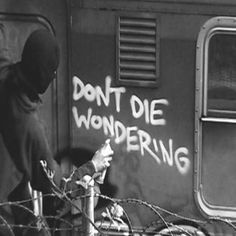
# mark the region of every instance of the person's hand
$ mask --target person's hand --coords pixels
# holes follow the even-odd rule
[[[95,153],[92,159],[92,162],[94,165],[96,172],[102,172],[102,171],[110,166],[110,161],[112,160],[112,156],[114,152],[113,151],[110,146],[109,142],[110,142],[109,138],[104,145]]]
[[[92,159],[92,162],[94,165],[96,172],[101,172],[105,169],[110,166],[110,161],[112,160],[112,156],[109,156],[113,154],[113,152],[108,156],[103,154],[99,149],[94,155]]]

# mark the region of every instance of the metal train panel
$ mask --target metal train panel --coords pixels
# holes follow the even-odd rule
[[[11,46],[12,57],[18,59],[24,40],[32,29],[39,27],[47,27],[57,36],[61,51],[61,59],[57,75],[57,80],[44,98],[45,104],[42,113],[48,127],[49,139],[55,154],[67,146],[85,149],[93,153],[108,137],[115,152],[102,192],[112,197],[126,199],[140,199],[162,209],[162,216],[171,223],[181,219],[181,224],[194,222],[194,227],[202,226],[212,235],[234,235],[233,228],[221,221],[209,225],[207,220],[227,219],[234,220],[236,215],[235,206],[235,132],[235,73],[234,66],[235,58],[235,22],[236,6],[234,2],[229,0],[223,2],[216,0],[201,1],[193,0],[173,1],[169,0],[143,1],[94,0],[78,1],[15,1],[0,1],[0,23],[7,29],[7,33],[0,34],[2,38],[0,43],[4,46],[4,37],[7,37],[7,46]],[[127,204],[127,212],[134,226],[145,226],[154,221],[161,222],[159,217],[140,203]]]
[[[141,199],[183,216],[199,218],[201,214],[207,217],[220,216],[235,217],[233,197],[235,193],[234,182],[234,126],[232,121],[226,126],[223,121],[212,126],[202,120],[207,116],[202,110],[208,95],[204,74],[209,64],[205,55],[209,53],[204,40],[209,40],[207,34],[201,44],[203,48],[200,53],[204,58],[197,57],[199,45],[198,40],[206,23],[214,17],[229,15],[234,22],[235,6],[233,2],[228,2],[224,5],[217,2],[198,3],[187,1],[176,2],[152,1],[82,1],[79,5],[76,1],[72,1],[72,81],[71,85],[72,103],[72,144],[95,150],[107,137],[111,138],[115,154],[107,181],[115,190],[112,196],[117,197]],[[148,224],[157,217],[152,213],[141,206],[128,206],[128,212],[135,224],[140,225]],[[231,28],[236,26],[218,23],[212,28],[225,27]],[[203,61],[203,65],[199,69],[198,64]],[[230,175],[224,176],[230,170]]]

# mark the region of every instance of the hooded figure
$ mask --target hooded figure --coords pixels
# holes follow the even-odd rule
[[[37,30],[32,33],[27,40],[24,47],[20,64],[20,67],[25,77],[25,81],[35,93],[42,94],[46,91],[49,85],[55,77],[56,75],[55,73],[59,63],[59,48],[56,40],[53,35],[46,30]]]
[[[10,205],[1,205],[1,202],[16,201],[24,201],[24,206],[32,210],[32,204],[28,184],[29,182],[33,189],[46,193],[52,192],[50,182],[46,176],[40,163],[41,160],[46,161],[49,169],[55,173],[53,180],[58,187],[63,185],[63,177],[71,176],[71,182],[66,186],[72,188],[77,186],[75,182],[86,175],[92,176],[97,172],[101,173],[104,169],[108,167],[112,157],[103,155],[101,152],[96,152],[91,161],[87,162],[73,171],[73,175],[70,173],[62,173],[61,169],[57,162],[53,159],[42,124],[38,116],[38,106],[40,102],[39,94],[43,94],[55,77],[55,72],[59,63],[59,49],[55,38],[49,31],[40,29],[33,32],[26,41],[23,51],[21,61],[15,64],[10,64],[4,67],[0,65],[0,159],[1,163],[0,168],[0,216],[10,225],[36,225],[36,218],[30,213],[21,207]],[[14,232],[16,236],[50,235],[40,230],[30,230],[26,227],[15,227]],[[7,236],[12,234],[7,225],[5,227],[0,225],[0,236]],[[0,62],[5,61],[0,58]]]
[[[40,101],[38,94],[43,94],[55,77],[55,72],[59,63],[59,49],[55,38],[48,30],[36,30],[28,38],[23,49],[22,58],[20,62],[0,68],[0,159],[1,163],[0,168],[0,202],[17,201],[25,201],[31,199],[28,185],[29,181],[33,189],[46,193],[51,192],[51,186],[40,164],[41,159],[46,161],[49,169],[55,171],[54,182],[59,186],[61,185],[62,173],[60,168],[53,158],[47,140],[45,133],[38,116],[38,105]],[[0,215],[11,225],[27,225],[32,223],[35,219],[31,213],[19,207],[6,205],[4,207],[0,205]],[[95,165],[90,161],[85,164],[76,170],[73,176],[75,180],[80,179],[87,174],[91,176],[95,173]],[[41,231],[24,228],[16,228],[14,230],[15,235],[19,236],[24,235],[45,235]],[[0,236],[12,235],[8,227],[0,226]],[[32,202],[26,201],[25,207],[32,209]]]

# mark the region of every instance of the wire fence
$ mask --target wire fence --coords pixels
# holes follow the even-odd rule
[[[76,189],[68,191],[65,185],[63,190],[56,186],[53,181],[54,174],[46,168],[46,164],[42,163],[45,171],[52,185],[52,193],[37,196],[23,201],[5,202],[0,203],[0,210],[5,207],[16,207],[29,214],[32,218],[31,222],[26,224],[17,224],[9,222],[3,215],[0,215],[0,229],[4,229],[5,235],[18,236],[17,230],[28,231],[32,230],[45,233],[39,235],[59,235],[63,236],[72,235],[87,235],[91,236],[96,235],[133,235],[135,236],[140,235],[173,236],[177,235],[186,236],[203,236],[214,235],[206,230],[207,226],[217,224],[222,224],[231,229],[232,235],[236,235],[236,221],[219,217],[212,217],[202,220],[188,217],[180,215],[165,209],[157,205],[154,205],[142,200],[133,198],[123,199],[113,198],[102,194],[94,190],[93,179],[82,181],[78,184],[81,194],[76,197],[76,201],[70,197],[73,192],[78,190]],[[40,203],[43,198],[51,197],[60,202],[61,205],[68,210],[71,215],[72,209],[77,211],[76,217],[67,218],[62,210],[58,211],[56,215],[43,215],[39,209],[37,211],[29,209],[25,204],[33,202]],[[127,204],[146,208],[152,212],[156,220],[151,222],[147,225],[138,227],[133,225],[128,213],[124,208]],[[110,203],[101,214],[99,221],[94,218],[94,198],[99,198],[104,199]],[[66,184],[70,183],[70,179],[65,179]],[[55,223],[49,223],[50,221]]]
[[[97,222],[90,218],[89,215],[78,206],[74,204],[73,200],[63,199],[67,203],[78,210],[82,216],[93,228],[93,235],[167,235],[179,235],[183,236],[204,235],[211,235],[204,230],[205,226],[216,222],[220,222],[225,224],[232,228],[236,234],[236,228],[235,221],[218,217],[212,217],[205,220],[200,220],[179,215],[162,208],[156,205],[153,205],[139,199],[119,199],[106,196],[96,192],[93,197],[99,197],[108,200],[112,203],[110,207],[105,209],[105,211],[101,214],[102,220]],[[34,212],[28,208],[22,205],[27,202],[31,202],[33,200],[39,200],[36,198],[34,199],[29,199],[24,201],[8,202],[0,203],[0,208],[6,206],[16,206],[31,214],[33,219],[31,223],[26,225],[8,223],[4,217],[0,215],[0,227],[5,227],[8,231],[8,235],[12,235],[17,236],[14,229],[32,229],[38,231],[44,230],[45,235],[86,235],[86,229],[84,229],[80,220],[80,224],[76,224],[73,220],[68,220],[62,216],[58,215],[47,215],[43,216],[39,215],[36,216]],[[157,219],[144,227],[134,227],[132,224],[128,214],[124,209],[123,204],[132,204],[142,206],[153,212]],[[181,224],[177,224],[167,221],[162,215],[162,213],[166,213],[170,216],[174,216],[175,219],[185,223],[185,225]],[[57,226],[48,226],[48,220],[52,220],[57,222]],[[86,194],[76,198],[82,200],[92,196]],[[56,194],[50,194],[43,196],[58,197]]]

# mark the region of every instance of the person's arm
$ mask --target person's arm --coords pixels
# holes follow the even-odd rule
[[[16,113],[19,115],[12,115],[10,110],[8,117],[7,115],[6,117],[3,134],[4,141],[10,154],[18,169],[27,176],[33,189],[44,192],[51,192],[51,185],[44,171],[40,161],[45,161],[47,164],[47,168],[55,173],[54,178],[54,182],[59,188],[62,184],[61,183],[63,177],[67,178],[69,176],[63,176],[62,170],[58,163],[54,160],[48,144],[44,129],[33,114]],[[88,175],[93,176],[95,172],[99,172],[106,168],[108,162],[112,158],[100,155],[98,151],[92,159],[93,160],[86,163],[75,170],[72,177],[72,181],[80,180],[83,176]],[[13,111],[16,107],[12,107]]]
[[[96,171],[93,163],[89,161],[83,165],[74,170],[73,173],[65,174],[62,170],[60,165],[54,160],[49,147],[43,128],[39,126],[39,129],[33,137],[33,152],[35,152],[31,155],[35,157],[36,163],[34,163],[37,174],[32,173],[32,185],[35,189],[46,192],[50,191],[51,184],[50,184],[41,164],[41,161],[45,161],[47,164],[47,170],[54,172],[54,182],[58,187],[62,187],[64,183],[63,184],[64,179],[72,175],[73,176],[71,180],[73,184],[84,176],[87,175],[93,176]]]
[[[51,153],[39,124],[36,121],[32,114],[27,114],[20,112],[16,104],[9,101],[8,107],[4,114],[4,117],[2,129],[2,134],[4,142],[11,157],[17,168],[24,176],[24,178],[29,180],[33,189],[45,192],[49,190],[49,183],[47,178],[40,164],[40,158],[48,162],[49,167],[56,171],[57,175],[56,182],[59,181],[60,175],[60,169],[58,165],[51,158]]]

